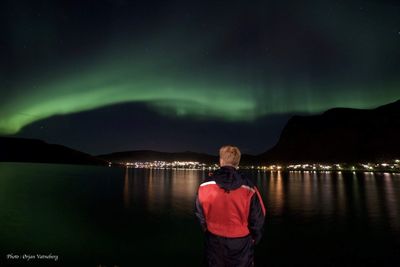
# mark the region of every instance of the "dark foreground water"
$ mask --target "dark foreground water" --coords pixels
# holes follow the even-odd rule
[[[0,265],[79,266],[201,266],[203,235],[193,217],[193,204],[197,188],[206,172],[190,170],[147,170],[61,165],[0,163]],[[400,174],[344,173],[321,173],[305,172],[275,173],[255,171],[249,174],[258,184],[267,208],[267,215],[264,239],[256,249],[256,266],[400,266]],[[48,255],[49,259],[39,259],[37,254]]]

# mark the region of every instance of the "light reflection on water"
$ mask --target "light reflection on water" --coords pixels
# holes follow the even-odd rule
[[[151,260],[150,266],[160,266],[161,261],[171,263],[181,258],[181,266],[187,266],[186,260],[196,259],[198,267],[201,259],[202,236],[193,214],[194,201],[198,186],[209,171],[132,169],[36,164],[0,164],[0,254],[6,248],[3,254],[18,250],[22,253],[41,251],[53,251],[66,259],[84,259],[88,262],[87,266],[95,266],[108,261],[109,265],[133,266],[132,255],[144,255]],[[271,172],[253,171],[246,173],[258,186],[267,207],[266,234],[258,250],[259,266],[293,266],[297,262],[313,262],[316,267],[327,258],[333,260],[329,266],[366,266],[367,260],[384,260],[400,263],[398,249],[400,242],[400,174],[381,173],[323,172]],[[371,266],[384,266],[376,263],[372,261]],[[386,266],[399,266],[399,264],[391,264]],[[86,248],[89,252],[83,255]]]
[[[329,220],[343,220],[349,217],[367,220],[369,224],[388,224],[394,231],[399,231],[400,225],[399,203],[400,199],[400,179],[398,175],[389,173],[377,174],[370,172],[356,174],[356,173],[299,171],[294,171],[289,173],[275,172],[256,172],[249,175],[254,177],[266,204],[270,217],[278,217],[286,213],[299,215],[305,220],[310,220],[315,216],[321,216]],[[177,169],[169,170],[140,170],[127,168],[125,172],[123,193],[124,205],[126,209],[136,208],[135,202],[145,206],[146,210],[151,213],[158,213],[166,211],[189,217],[193,211],[193,202],[198,186],[207,173],[203,171]]]
[[[182,215],[191,216],[193,213],[194,198],[198,187],[206,172],[194,170],[176,169],[169,170],[151,169],[134,169],[126,168],[125,170],[123,194],[124,206],[127,210],[136,208],[135,203],[144,204],[147,211],[151,213],[162,213],[166,211],[176,213]]]

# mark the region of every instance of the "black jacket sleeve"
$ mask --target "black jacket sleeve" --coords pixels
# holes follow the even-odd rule
[[[195,214],[199,222],[201,227],[204,232],[208,229],[207,228],[205,217],[204,214],[203,209],[199,200],[198,194],[196,195],[195,208]]]
[[[253,239],[254,239],[256,245],[257,244],[258,244],[262,238],[265,219],[265,210],[263,210],[263,203],[261,203],[262,199],[260,197],[256,192],[252,197],[250,205],[249,224],[249,229]]]

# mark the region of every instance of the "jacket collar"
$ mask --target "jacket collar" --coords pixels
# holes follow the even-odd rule
[[[229,165],[225,165],[220,167],[221,169],[225,169],[231,171],[235,171],[238,169],[236,167]]]

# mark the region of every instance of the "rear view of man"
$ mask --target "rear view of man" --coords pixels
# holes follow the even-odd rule
[[[205,262],[207,266],[228,266],[241,267],[254,266],[254,247],[260,240],[262,236],[263,227],[265,216],[265,208],[261,197],[257,189],[253,183],[238,173],[237,168],[239,164],[241,155],[240,151],[237,147],[231,146],[223,146],[220,150],[220,169],[215,172],[200,185],[198,191],[195,208],[195,213],[205,234]]]

